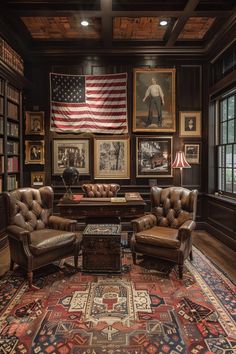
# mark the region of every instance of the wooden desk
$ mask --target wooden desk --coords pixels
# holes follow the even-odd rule
[[[146,203],[143,200],[118,203],[112,203],[108,197],[108,201],[96,201],[96,198],[91,198],[91,201],[85,200],[82,199],[80,202],[77,202],[61,200],[58,205],[60,211],[60,215],[64,217],[73,219],[88,218],[99,218],[103,217],[112,218],[136,218],[144,215]]]

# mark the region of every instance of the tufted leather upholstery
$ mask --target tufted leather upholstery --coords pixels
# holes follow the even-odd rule
[[[11,267],[13,267],[15,262],[27,270],[28,274],[29,285],[32,287],[33,270],[56,260],[67,257],[69,255],[74,255],[75,262],[75,266],[77,266],[80,243],[80,236],[75,232],[77,221],[67,219],[57,216],[52,216],[53,206],[53,191],[51,187],[43,187],[39,189],[27,188],[23,188],[8,192],[3,193],[5,200],[7,210],[8,224],[7,231],[9,242],[11,258]]]
[[[166,259],[177,263],[179,267],[179,272],[180,278],[182,278],[183,266],[184,261],[188,256],[192,257],[192,243],[191,232],[196,226],[195,222],[197,198],[197,190],[191,191],[181,187],[172,187],[163,189],[156,186],[153,186],[150,192],[152,208],[152,213],[132,221],[134,232],[131,241],[131,246],[134,262],[136,262],[136,252],[145,254],[159,258]]]
[[[85,195],[86,197],[97,198],[101,197],[104,198],[116,197],[117,196],[117,192],[120,190],[120,186],[117,184],[84,184],[82,185],[82,189],[85,193]]]

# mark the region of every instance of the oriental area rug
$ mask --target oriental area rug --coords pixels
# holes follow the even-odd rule
[[[40,273],[36,274],[34,282],[40,289],[33,292],[27,292],[27,283],[20,269],[8,273],[0,282],[0,353],[10,353],[65,354],[69,353],[86,354],[144,354],[167,353],[176,354],[182,353],[201,354],[205,353],[230,354],[236,353],[236,309],[235,286],[198,250],[194,248],[194,260],[185,262],[183,280],[178,280],[177,269],[172,265],[159,260],[138,258],[137,265],[133,265],[131,255],[128,251],[124,253],[122,273],[117,275],[84,274],[67,266],[52,265],[40,270]]]

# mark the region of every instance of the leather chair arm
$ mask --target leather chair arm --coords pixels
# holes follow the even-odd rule
[[[28,242],[29,244],[30,238],[30,232],[18,226],[14,225],[9,225],[6,230],[9,237],[13,238],[18,241],[24,242]]]
[[[75,220],[68,219],[58,216],[54,216],[54,215],[49,217],[49,227],[53,229],[59,230],[70,231],[72,232],[76,230],[77,221]]]
[[[182,224],[178,230],[178,237],[177,237],[181,242],[184,241],[191,236],[191,231],[195,229],[196,225],[195,221],[191,220],[187,220],[186,222]]]
[[[157,220],[155,215],[151,214],[148,214],[136,219],[135,219],[131,221],[133,228],[134,232],[138,232],[149,229],[154,226],[156,225]]]

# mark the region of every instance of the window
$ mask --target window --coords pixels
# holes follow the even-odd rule
[[[223,97],[219,102],[219,143],[217,147],[218,184],[218,190],[222,191],[225,194],[230,195],[236,197],[236,93],[232,94],[232,90],[230,95]]]

